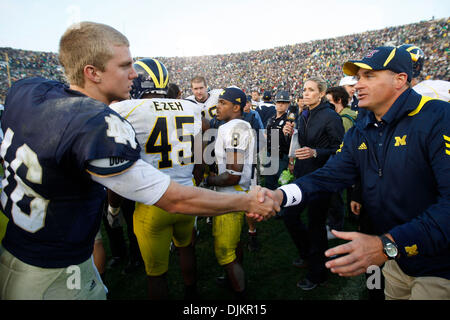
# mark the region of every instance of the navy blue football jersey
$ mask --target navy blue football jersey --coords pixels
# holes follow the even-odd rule
[[[2,182],[1,204],[4,212],[10,220],[2,243],[5,248],[20,260],[32,265],[48,268],[58,268],[81,263],[89,258],[93,250],[94,239],[100,225],[101,217],[101,204],[105,197],[105,188],[91,179],[90,174],[107,175],[119,174],[128,168],[139,159],[140,148],[136,140],[132,126],[106,105],[69,88],[61,83],[40,78],[31,78],[19,81],[9,90],[1,123],[5,135],[0,151],[5,167],[5,176]],[[112,162],[109,168],[99,168],[89,165],[96,159],[108,159]]]

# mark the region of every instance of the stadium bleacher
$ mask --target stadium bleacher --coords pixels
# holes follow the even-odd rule
[[[368,49],[382,45],[400,45],[406,43],[412,43],[418,46],[425,52],[426,58],[422,74],[422,79],[433,79],[450,80],[448,57],[449,48],[448,33],[449,17],[437,20],[423,21],[416,23],[327,39],[295,44],[263,50],[220,55],[189,57],[156,57],[168,67],[172,82],[178,84],[183,91],[183,96],[190,94],[189,88],[191,79],[201,70],[203,75],[208,79],[210,88],[221,88],[232,85],[236,85],[247,91],[257,85],[260,89],[287,90],[298,95],[306,78],[315,75],[319,75],[326,79],[330,85],[336,85],[343,75],[341,67],[343,61],[362,56]],[[59,65],[57,53],[32,51],[9,48],[0,48],[0,103],[3,104],[9,84],[26,77],[39,76],[64,82],[63,68]],[[9,71],[7,60],[9,60]]]

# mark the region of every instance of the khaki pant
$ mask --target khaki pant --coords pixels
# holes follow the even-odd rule
[[[105,300],[107,291],[95,267],[92,257],[80,264],[63,268],[41,268],[27,264],[18,259],[2,247],[0,245],[0,299],[5,300],[70,300],[74,299]]]
[[[385,278],[385,294],[386,300],[450,300],[450,281],[444,278],[434,277],[412,277],[407,275],[401,270],[396,261],[391,260],[386,262],[383,268],[383,274]]]

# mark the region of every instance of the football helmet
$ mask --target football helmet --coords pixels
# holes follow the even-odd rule
[[[423,51],[418,47],[414,45],[410,44],[405,44],[398,47],[409,52],[411,56],[413,67],[413,78],[417,78],[419,76],[422,69],[425,57],[425,55]]]
[[[155,59],[151,58],[144,58],[137,61],[133,65],[138,75],[138,77],[134,79],[130,95],[132,99],[140,99],[144,94],[148,94],[150,93],[167,95],[168,91],[169,74],[166,68],[163,63]]]

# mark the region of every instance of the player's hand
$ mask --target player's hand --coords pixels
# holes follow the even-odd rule
[[[108,223],[111,228],[115,228],[119,227],[123,225],[123,216],[121,208],[115,208],[108,205],[107,215],[107,219]]]
[[[295,124],[293,122],[287,121],[284,126],[283,129],[283,131],[284,135],[289,136],[291,136],[293,133]]]
[[[355,201],[351,201],[350,204],[350,208],[352,213],[356,215],[359,215],[361,210],[361,206],[362,206],[361,204]]]
[[[251,198],[250,206],[250,210],[248,211],[247,216],[256,220],[257,221],[267,220],[269,218],[273,216],[281,210],[280,205],[281,201],[279,201],[272,190],[258,186],[254,186],[248,194]]]
[[[213,174],[212,172],[210,175],[205,177],[198,186],[199,187],[212,190],[214,189],[214,186],[209,185],[208,182],[208,177],[211,176],[215,176],[214,172]]]
[[[377,236],[369,235],[357,232],[340,232],[332,229],[332,233],[337,237],[346,240],[351,240],[350,242],[337,246],[326,251],[325,254],[328,258],[335,255],[344,255],[329,261],[325,265],[331,272],[339,274],[341,276],[355,276],[366,272],[367,268],[372,265],[381,266],[387,259],[383,252],[383,248],[381,240]]]

